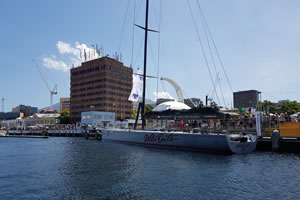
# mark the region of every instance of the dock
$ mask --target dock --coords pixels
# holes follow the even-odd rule
[[[34,136],[51,136],[70,137],[81,137],[85,136],[85,131],[79,130],[8,130],[6,134],[6,132],[4,133],[2,131],[2,135],[5,134],[5,135],[10,136],[20,136],[24,137],[25,136],[29,137]]]
[[[258,141],[256,149],[258,151],[270,151],[283,152],[300,153],[300,138],[298,137],[279,137],[278,140],[278,147],[274,148],[274,145],[272,145],[272,137],[262,137],[258,139]]]
[[[0,137],[13,138],[35,138],[42,139],[46,139],[49,137],[47,136],[40,136],[26,135],[0,135]]]

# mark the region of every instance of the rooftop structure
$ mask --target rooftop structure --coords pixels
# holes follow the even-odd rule
[[[37,107],[33,107],[24,105],[20,105],[12,109],[12,112],[19,113],[23,113],[25,118],[26,117],[27,117],[32,115],[38,112],[38,108]]]
[[[238,107],[245,108],[256,108],[256,106],[259,102],[259,94],[262,93],[256,90],[246,90],[248,91],[243,91],[235,92],[233,93],[234,103],[234,108],[240,108]]]

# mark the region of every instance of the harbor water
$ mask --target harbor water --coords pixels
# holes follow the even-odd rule
[[[0,199],[108,199],[222,199],[300,199],[300,154],[262,152],[256,152],[245,155],[223,155],[149,148],[120,144],[106,143],[95,140],[86,140],[82,138],[61,138],[51,137],[47,139],[15,138],[0,138]]]

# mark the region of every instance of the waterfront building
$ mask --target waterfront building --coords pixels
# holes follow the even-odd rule
[[[201,105],[202,103],[201,99],[197,98],[190,98],[188,99],[184,99],[184,104],[185,104],[192,108],[199,107],[200,103]]]
[[[59,113],[44,114],[40,113],[36,113],[31,116],[27,117],[22,120],[25,122],[23,122],[25,126],[29,126],[44,125],[53,125],[58,123],[58,119],[60,115]]]
[[[5,120],[9,120],[18,118],[20,115],[18,112],[0,112],[0,121]]]
[[[259,94],[262,93],[256,90],[246,90],[248,91],[243,91],[235,92],[233,93],[234,103],[234,108],[256,108],[256,107],[259,102]]]
[[[27,117],[32,115],[38,112],[38,108],[37,107],[33,107],[24,105],[20,105],[12,109],[12,112],[19,113],[23,113],[25,118],[26,117]]]
[[[132,102],[128,101],[129,96],[132,88],[132,77],[133,69],[123,65],[123,63],[108,57],[102,57],[100,58],[84,62],[81,66],[71,69],[70,106],[71,118],[72,122],[79,122],[81,119],[81,112],[94,111],[98,111],[115,112],[115,119],[118,120],[131,118],[132,114]]]
[[[89,124],[95,126],[105,126],[109,124],[113,125],[115,121],[115,112],[111,112],[95,111],[89,111],[87,112],[81,112],[81,123],[82,125],[86,124],[87,125]]]
[[[67,98],[60,98],[60,113],[64,111],[65,110],[71,111],[70,110],[70,98],[69,97]]]

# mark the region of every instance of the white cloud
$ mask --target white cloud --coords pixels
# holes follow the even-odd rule
[[[79,42],[75,42],[75,44],[73,47],[71,44],[63,42],[64,41],[58,41],[56,45],[57,48],[60,54],[64,61],[60,60],[57,60],[55,54],[51,57],[47,57],[43,58],[43,65],[48,68],[51,69],[57,70],[61,70],[65,72],[69,71],[71,65],[77,66],[81,65],[81,61],[82,62],[94,59],[101,57],[100,56],[97,51],[93,48],[89,48],[86,44],[80,44]]]
[[[43,65],[48,68],[51,69],[57,70],[61,70],[65,72],[69,71],[70,69],[67,64],[62,61],[56,60],[56,57],[54,56],[51,57],[53,58],[42,58],[43,60]]]
[[[78,58],[80,57],[80,50],[76,48],[74,48],[69,44],[62,41],[58,41],[56,45],[58,49],[60,54],[69,54],[73,55]]]
[[[174,99],[168,92],[164,92],[162,91],[160,92],[156,93],[158,92],[154,92],[154,95],[156,99],[164,98],[167,99]]]

